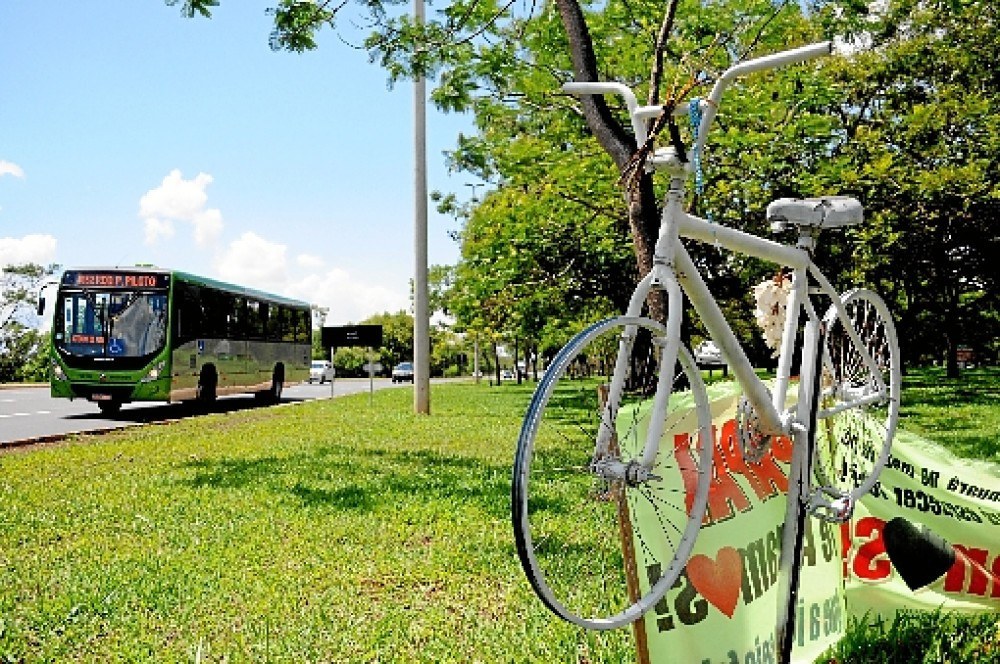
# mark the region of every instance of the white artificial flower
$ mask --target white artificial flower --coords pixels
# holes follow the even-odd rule
[[[774,351],[776,355],[780,345],[787,311],[787,301],[792,286],[790,276],[780,275],[779,277],[768,279],[756,285],[752,289],[756,304],[754,312],[755,321],[762,330],[765,344]]]

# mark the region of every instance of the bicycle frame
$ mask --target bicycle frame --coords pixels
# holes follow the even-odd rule
[[[800,319],[817,328],[821,321],[810,298],[817,295],[829,298],[856,349],[879,383],[875,394],[830,411],[819,411],[818,418],[828,417],[846,408],[879,400],[886,390],[876,363],[860,339],[841,302],[841,297],[811,259],[815,236],[803,229],[796,246],[786,245],[742,231],[710,222],[682,210],[684,177],[673,177],[663,213],[652,269],[640,282],[633,293],[626,316],[640,316],[649,294],[656,288],[667,293],[667,333],[661,360],[664,366],[672,366],[677,357],[683,311],[682,294],[687,297],[713,340],[718,344],[746,395],[758,414],[764,434],[789,436],[804,429],[803,417],[786,409],[786,397],[791,378],[792,360],[798,337]],[[769,390],[755,372],[746,354],[682,242],[681,237],[697,240],[792,269],[792,290],[788,299],[774,391]],[[643,452],[642,465],[646,470],[653,467],[663,430],[672,376],[663,371],[654,401],[653,414]],[[623,373],[617,370],[611,386],[610,404],[616,403],[623,387]],[[806,367],[822,349],[810,342],[811,353],[803,353],[801,364]],[[606,453],[607,440],[598,440],[598,458]],[[612,422],[614,414],[610,409],[603,414],[607,422]],[[628,353],[624,342],[618,353]],[[818,286],[809,288],[810,276]],[[628,479],[643,480],[633,474]]]
[[[878,390],[869,399],[847,403],[835,411],[821,412],[818,417],[827,417],[846,408],[882,398],[886,390],[876,364],[850,322],[839,295],[811,260],[815,237],[803,229],[796,246],[785,245],[703,219],[683,211],[684,189],[690,166],[679,160],[672,148],[652,153],[648,169],[667,171],[671,177],[654,256],[654,266],[635,289],[626,315],[640,316],[648,294],[656,287],[667,293],[667,333],[661,360],[664,366],[674,366],[677,356],[683,308],[681,291],[686,294],[714,341],[718,344],[759,417],[764,435],[789,435],[804,425],[784,408],[791,372],[791,364],[800,318],[804,310],[811,325],[820,323],[809,297],[808,277],[812,276],[819,289],[811,292],[829,297],[851,341],[878,382]],[[793,269],[793,288],[787,304],[775,389],[772,395],[756,374],[740,344],[680,240],[681,236],[705,242]],[[744,62],[725,71],[716,82],[708,98],[700,103],[702,115],[693,152],[701,152],[725,89],[738,77],[831,53],[832,42],[823,42]],[[671,387],[668,372],[661,372],[648,435],[639,469],[622,467],[612,461],[600,471],[607,476],[642,482],[655,461]],[[625,85],[612,82],[566,83],[562,89],[577,94],[618,94],[625,100],[638,144],[642,145],[647,139],[646,122],[664,113],[661,106],[639,106],[634,93]],[[624,387],[623,365],[632,339],[626,338],[621,345],[595,451],[594,464],[608,457],[617,405]],[[684,115],[683,108],[673,108],[674,115]],[[626,329],[626,337],[634,335],[635,329]],[[814,358],[802,357],[803,364]]]

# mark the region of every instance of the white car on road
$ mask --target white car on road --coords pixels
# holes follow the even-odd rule
[[[402,362],[395,367],[392,372],[392,383],[403,382],[414,382],[414,368],[412,362]]]
[[[720,350],[713,340],[707,340],[697,346],[694,350],[695,361],[699,365],[714,365],[719,366],[727,364]]]
[[[332,381],[334,377],[334,368],[331,362],[327,361],[320,361],[316,360],[311,363],[309,379],[308,380],[309,383],[318,382],[322,384],[328,381]]]

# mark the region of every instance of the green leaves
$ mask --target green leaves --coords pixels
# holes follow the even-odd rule
[[[827,238],[824,268],[835,278],[858,280],[890,296],[900,317],[907,359],[929,360],[967,339],[994,357],[1000,352],[995,314],[1000,287],[989,257],[997,251],[996,200],[1000,199],[1000,148],[998,6],[989,0],[813,0],[807,3],[766,0],[680,0],[663,55],[662,83],[649,83],[665,9],[662,0],[577,4],[576,0],[540,4],[455,0],[432,8],[423,24],[411,17],[408,2],[361,0],[361,10],[370,20],[369,55],[387,71],[390,82],[423,75],[435,82],[432,99],[443,110],[475,113],[477,136],[460,136],[449,165],[489,183],[491,194],[469,206],[446,197],[441,204],[465,221],[462,258],[453,287],[459,322],[540,338],[549,321],[590,315],[586,302],[613,308],[636,271],[628,258],[631,243],[641,264],[656,233],[657,205],[649,184],[626,206],[608,150],[620,165],[629,142],[613,125],[630,126],[618,99],[606,99],[611,114],[584,123],[581,101],[558,93],[560,85],[573,77],[570,52],[592,49],[598,78],[630,84],[644,102],[654,88],[658,102],[673,101],[694,80],[693,94],[700,96],[722,71],[737,61],[828,38],[842,43],[846,56],[753,75],[729,89],[704,154],[705,188],[696,210],[735,227],[765,233],[763,211],[769,201],[780,196],[855,195],[866,205],[868,224]],[[271,47],[290,50],[314,49],[318,30],[332,25],[344,2],[280,0],[272,11],[276,23]],[[717,298],[745,303],[747,286],[773,267],[740,258],[729,260],[708,248],[695,250],[695,259],[712,277]],[[593,44],[570,43],[559,11],[580,9]],[[188,0],[183,11],[208,15],[215,1]],[[744,306],[734,305],[734,314],[749,319]],[[578,230],[597,223],[584,238]],[[603,150],[590,136],[601,135]]]
[[[333,26],[336,14],[346,3],[342,2],[318,1],[313,2],[298,0],[281,0],[277,6],[266,11],[274,18],[274,27],[269,40],[270,48],[275,51],[285,50],[299,53],[316,48],[316,33],[325,25]]]
[[[39,320],[35,312],[37,300],[45,280],[60,268],[56,265],[43,266],[31,263],[25,264],[0,266],[0,382],[45,380],[48,371],[47,337],[37,330]]]
[[[179,2],[181,5],[181,14],[186,18],[193,18],[196,13],[206,18],[211,18],[211,9],[219,5],[219,0],[182,0],[164,0],[168,6],[176,6]]]

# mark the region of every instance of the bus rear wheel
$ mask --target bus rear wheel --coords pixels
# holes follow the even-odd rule
[[[217,396],[216,388],[217,386],[217,374],[214,367],[209,365],[203,368],[199,378],[196,394],[196,401],[200,403],[209,403],[214,402]]]
[[[273,403],[278,403],[281,399],[281,394],[285,389],[285,368],[279,365],[274,368],[274,373],[271,377],[271,388],[267,393],[267,400]]]
[[[283,392],[284,382],[284,371],[283,366],[279,365],[274,368],[270,389],[258,393],[258,397],[267,402],[272,403],[276,403],[280,401]]]
[[[115,400],[108,401],[98,401],[97,404],[101,412],[106,415],[114,415],[120,412],[122,404],[122,402]]]

